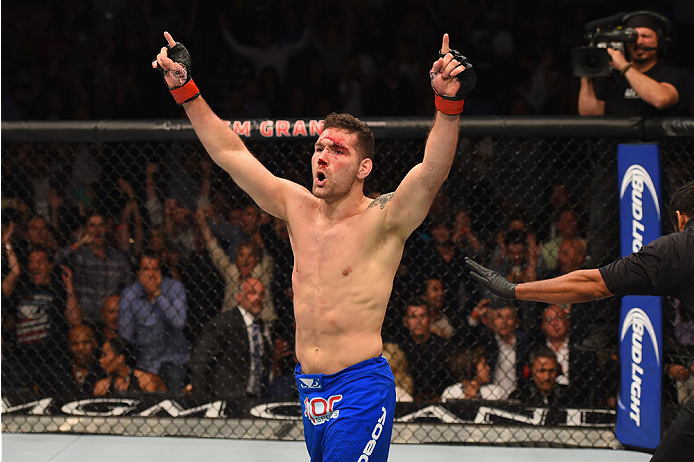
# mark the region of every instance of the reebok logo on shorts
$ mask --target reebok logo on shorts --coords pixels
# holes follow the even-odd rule
[[[383,426],[386,420],[386,411],[385,407],[381,407],[382,415],[378,420],[371,435],[371,438],[366,445],[361,454],[357,462],[368,462],[370,457],[374,450],[377,442],[380,437],[383,430]]]
[[[334,410],[335,403],[339,402],[343,397],[343,395],[335,395],[329,397],[327,400],[321,397],[311,398],[306,397],[304,400],[304,416],[308,417],[313,425],[319,425],[324,423],[331,419],[336,419],[339,415],[339,410]]]

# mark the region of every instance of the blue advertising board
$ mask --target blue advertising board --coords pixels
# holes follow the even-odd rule
[[[619,338],[620,347],[621,388],[618,402],[616,436],[623,445],[652,449],[659,445],[661,429],[662,320],[662,301],[660,297],[630,295],[622,298]],[[621,236],[621,254],[625,257],[661,236],[660,168],[657,144],[619,144],[618,149],[618,160]]]

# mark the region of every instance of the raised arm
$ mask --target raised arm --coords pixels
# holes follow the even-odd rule
[[[583,76],[580,80],[580,85],[578,105],[578,111],[580,115],[588,116],[595,115],[604,115],[605,107],[605,102],[598,99],[595,93],[592,78]]]
[[[163,47],[151,65],[155,68],[159,68],[163,75],[165,81],[177,102],[183,106],[198,137],[215,163],[227,171],[235,182],[254,199],[259,206],[272,215],[285,218],[285,199],[292,184],[275,176],[268,170],[250,153],[241,139],[231,128],[214,113],[202,97],[190,76],[190,55],[183,45],[176,43],[167,31],[164,35],[168,43],[168,47]]]
[[[463,97],[475,86],[475,72],[464,56],[454,50],[450,50],[448,34],[444,34],[439,59],[433,63],[430,74],[433,89],[436,94],[436,106],[437,110],[433,125],[427,139],[423,161],[409,172],[396,190],[392,199],[394,207],[390,207],[388,219],[401,233],[405,239],[424,220],[439,189],[449,174],[457,144],[459,128],[459,116],[463,108]]]

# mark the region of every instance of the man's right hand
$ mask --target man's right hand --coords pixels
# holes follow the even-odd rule
[[[515,291],[517,284],[509,282],[509,281],[498,273],[477,263],[473,260],[466,257],[465,260],[466,265],[471,269],[470,273],[473,278],[484,285],[493,293],[501,298],[515,300],[516,300]]]

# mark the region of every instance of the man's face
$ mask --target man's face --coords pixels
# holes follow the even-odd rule
[[[98,247],[103,246],[105,241],[106,225],[103,217],[96,215],[90,217],[87,223],[87,231],[92,237],[92,244]]]
[[[244,232],[248,233],[252,233],[256,230],[259,217],[259,213],[258,209],[254,206],[250,205],[243,209],[243,213],[241,217],[241,221],[242,227]]]
[[[562,237],[567,238],[565,239],[572,238],[577,235],[577,218],[575,213],[570,211],[563,211],[557,221],[557,229]]]
[[[491,323],[490,325],[493,332],[503,338],[507,337],[514,333],[517,323],[515,311],[512,307],[505,307],[501,308],[493,309],[490,311]]]
[[[258,263],[258,258],[254,254],[252,248],[244,245],[239,247],[236,256],[236,265],[242,277],[248,277],[251,273],[253,269]]]
[[[258,317],[263,308],[264,296],[264,286],[260,280],[253,278],[248,278],[241,284],[240,291],[237,295],[237,303],[244,309],[254,317]]]
[[[657,59],[657,50],[644,50],[643,47],[649,47],[658,48],[658,39],[656,31],[653,30],[647,27],[634,27],[638,34],[638,38],[636,42],[632,43],[627,43],[626,46],[633,61],[641,63],[656,59]]]
[[[79,326],[70,331],[69,338],[70,349],[73,355],[75,364],[82,366],[87,366],[95,362],[94,353],[96,349],[96,343],[93,332],[89,329],[83,326]]]
[[[525,245],[521,243],[513,243],[508,245],[507,252],[508,258],[510,263],[515,266],[521,266],[525,263],[527,254]]]
[[[120,297],[115,295],[114,296],[108,297],[105,302],[101,312],[104,323],[110,328],[117,331],[118,329],[118,319],[119,305]]]
[[[585,261],[584,245],[577,240],[564,240],[560,246],[557,259],[558,264],[558,268],[561,274],[565,274],[581,268]]]
[[[50,260],[46,252],[41,250],[42,251],[35,251],[30,253],[28,266],[33,282],[37,284],[46,284],[50,282],[51,278],[51,272],[53,268],[53,264]]]
[[[154,251],[158,252],[162,250],[165,246],[166,240],[165,234],[163,230],[157,228],[151,230],[149,242],[150,246]]]
[[[550,305],[544,312],[542,318],[542,330],[549,340],[562,341],[567,338],[569,332],[570,322],[568,316],[563,309],[556,305]]]
[[[312,158],[312,166],[313,182],[312,191],[315,196],[322,199],[338,199],[348,194],[357,177],[360,164],[360,157],[356,149],[357,135],[341,130],[330,128],[323,131],[315,145],[315,149]]]
[[[450,228],[446,224],[440,223],[435,226],[432,230],[432,234],[436,243],[442,244],[448,242],[450,238],[451,232]]]
[[[423,305],[421,306],[408,306],[406,315],[404,321],[405,326],[409,331],[411,335],[419,337],[423,336],[429,333],[431,322],[431,320],[427,312],[427,307]]]
[[[28,222],[27,239],[31,244],[45,244],[47,236],[47,227],[46,223],[44,219],[39,217],[34,217]]]
[[[548,395],[554,386],[558,372],[557,364],[555,360],[551,358],[539,357],[535,359],[532,365],[533,380],[536,386],[544,395]]]
[[[439,309],[442,309],[445,301],[445,293],[441,281],[437,279],[428,279],[427,281],[426,292],[425,296],[428,304],[432,307]]]
[[[161,283],[161,276],[160,263],[159,258],[143,257],[141,261],[141,267],[138,273],[139,282],[144,286],[151,284],[156,282]]]

